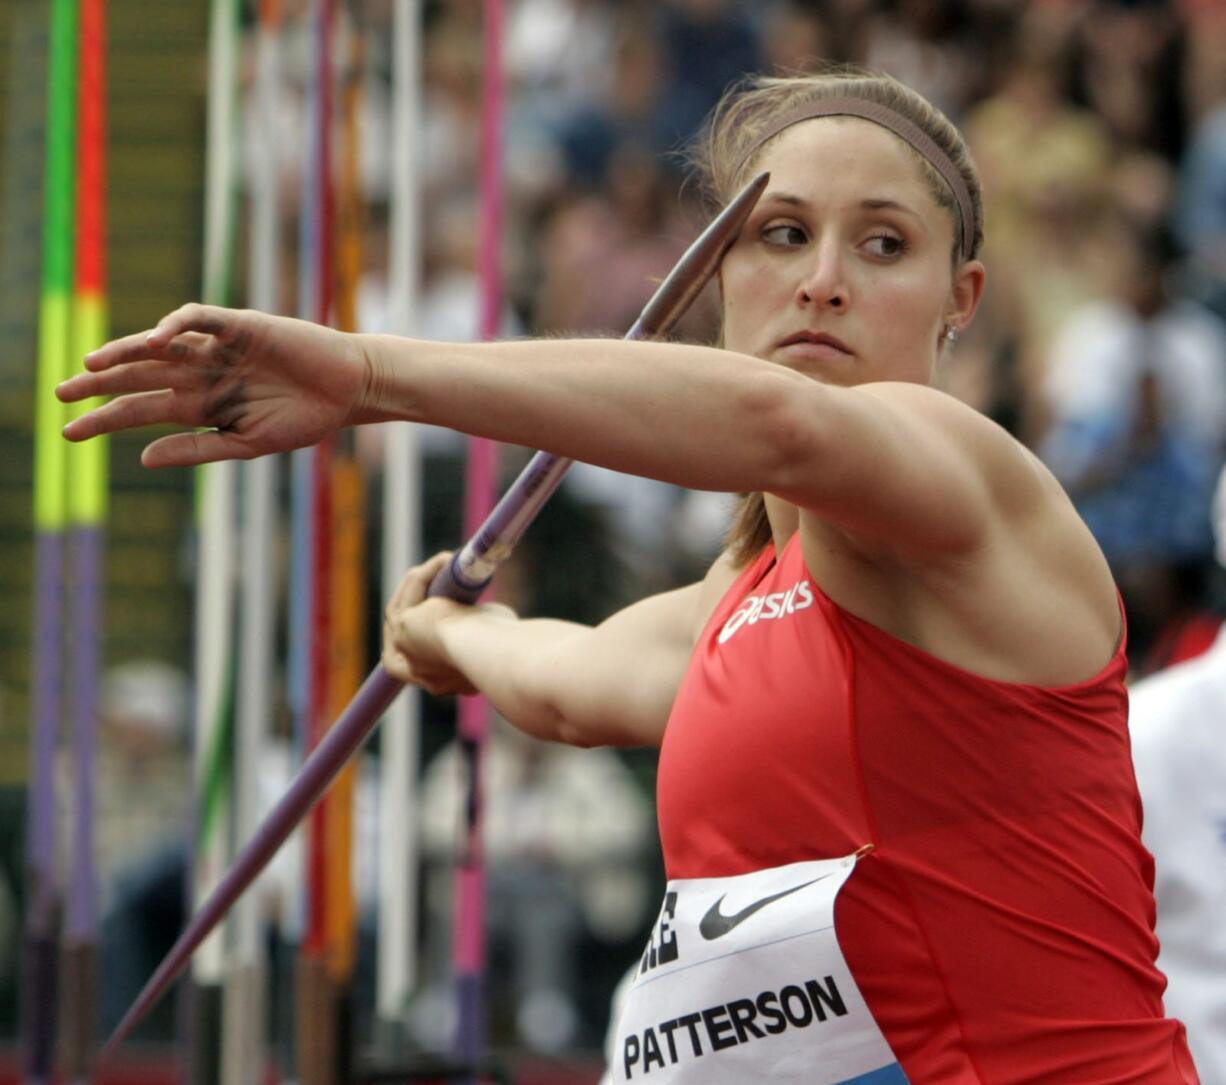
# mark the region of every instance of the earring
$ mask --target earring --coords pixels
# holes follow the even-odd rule
[[[958,330],[956,327],[946,324],[943,333],[943,338],[948,345],[952,346],[957,341],[958,335]]]

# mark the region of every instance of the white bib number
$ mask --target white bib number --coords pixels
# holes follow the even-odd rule
[[[857,862],[855,857],[798,863],[735,877],[669,881],[661,910],[619,1022],[611,1079],[619,1083],[738,1085],[757,1080],[802,1081],[812,1085],[907,1085],[907,1080],[855,985],[834,933],[834,901]]]

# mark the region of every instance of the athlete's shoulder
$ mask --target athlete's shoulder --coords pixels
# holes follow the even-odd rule
[[[952,394],[930,385],[896,381],[867,382],[847,390],[854,394],[871,398],[875,403],[900,412],[908,419],[932,429],[954,442],[997,447],[1000,451],[1015,455],[1024,451],[1024,446],[997,422]]]
[[[979,542],[992,539],[991,527],[1033,524],[1049,514],[1063,520],[1072,509],[1058,481],[1034,453],[996,421],[947,392],[925,385],[902,382],[873,382],[847,390],[873,409],[875,430],[892,453],[894,465],[926,465],[920,476],[931,484],[924,494],[923,509],[943,508],[944,523],[965,520],[973,526],[967,536]]]

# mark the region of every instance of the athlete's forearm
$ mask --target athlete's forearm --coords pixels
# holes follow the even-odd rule
[[[476,608],[452,614],[439,623],[438,635],[451,664],[467,678],[509,723],[535,738],[590,746],[559,710],[559,704],[565,700],[563,690],[542,681],[541,660],[588,627],[550,619],[520,619],[509,613]],[[565,683],[566,674],[557,674],[557,685]]]
[[[433,343],[383,336],[362,337],[373,375],[367,406],[372,416],[404,418],[443,426],[693,488],[736,492],[768,488],[786,452],[788,398],[797,394],[815,394],[813,382],[759,359],[709,347],[613,340],[545,340],[474,344]]]
[[[595,627],[546,619],[518,620],[508,612],[486,608],[454,609],[435,628],[439,650],[449,665],[489,696],[497,708],[518,728],[536,736],[575,745],[658,746],[693,646],[693,629],[704,620],[702,585],[697,584],[645,598],[609,617]]]

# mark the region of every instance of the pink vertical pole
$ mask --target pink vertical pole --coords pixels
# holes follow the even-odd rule
[[[457,872],[453,958],[458,1001],[457,1056],[467,1066],[474,1067],[482,1052],[485,1023],[485,874],[481,832],[482,808],[481,770],[489,723],[489,706],[482,697],[470,696],[459,699],[458,737],[467,771],[469,787],[463,845]],[[484,341],[498,337],[502,307],[501,238],[503,210],[502,161],[502,130],[504,110],[503,47],[504,10],[502,0],[485,0],[484,51],[480,144],[480,197],[478,239],[479,265],[479,335]],[[465,537],[478,530],[495,504],[497,452],[493,441],[475,438],[469,441],[466,476]]]

